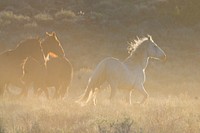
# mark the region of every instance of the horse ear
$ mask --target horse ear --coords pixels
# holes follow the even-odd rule
[[[55,38],[56,37],[56,33],[54,32],[52,32],[52,34]]]
[[[138,36],[136,36],[137,40],[140,40]]]
[[[39,42],[42,42],[42,38],[40,37],[38,37]]]
[[[152,40],[152,36],[148,34],[147,36],[148,40]]]
[[[46,32],[46,35],[50,36],[50,33]]]
[[[42,38],[38,36],[36,36],[35,39],[37,39],[40,43],[42,39]]]

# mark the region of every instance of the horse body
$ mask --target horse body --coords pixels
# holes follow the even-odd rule
[[[165,53],[153,42],[151,38],[145,38],[141,41],[140,39],[136,44],[138,49],[134,49],[129,57],[124,61],[123,62],[115,58],[110,57],[105,59],[99,63],[90,78],[86,89],[84,94],[82,96],[78,101],[82,104],[86,104],[93,96],[93,101],[95,105],[96,103],[96,88],[100,88],[100,87],[104,82],[108,82],[111,87],[111,89],[110,100],[115,94],[117,89],[122,89],[126,91],[128,96],[127,97],[127,101],[128,99],[131,104],[131,94],[132,90],[136,89],[140,91],[144,96],[144,97],[141,103],[145,101],[148,96],[148,94],[145,89],[143,85],[145,81],[145,70],[147,66],[149,58],[152,57],[161,59],[165,59],[166,57]],[[133,47],[136,45],[132,46]]]
[[[1,91],[0,95],[3,95],[4,90],[6,85],[11,84],[17,85],[16,86],[24,89],[23,83],[21,81],[21,77],[23,73],[22,69],[22,65],[24,61],[28,56],[33,56],[31,57],[35,58],[41,62],[43,62],[44,58],[42,53],[40,43],[38,39],[28,39],[20,43],[19,44],[14,50],[10,50],[5,52],[0,55],[0,63],[1,61],[0,68],[0,76],[1,74],[0,81],[0,87]],[[43,61],[42,59],[43,57]]]
[[[55,93],[54,98],[58,98],[59,97],[63,98],[66,93],[71,82],[73,73],[73,69],[71,63],[65,58],[53,58],[48,61],[46,67],[47,65],[47,75],[46,80],[48,88],[49,87],[54,87],[56,88],[56,92]]]
[[[56,89],[54,96],[54,98],[63,97],[67,91],[68,87],[71,82],[72,76],[72,66],[70,62],[65,58],[49,58],[49,60],[47,61],[45,66],[41,65],[35,60],[31,58],[28,58],[28,59],[24,65],[24,73],[22,79],[25,83],[27,87],[33,84],[33,89],[34,87],[35,94],[39,95],[44,91],[47,98],[49,98],[49,94],[47,88],[50,87],[55,87]]]
[[[21,78],[24,83],[26,88],[28,88],[32,83],[33,85],[34,91],[36,94],[38,90],[36,89],[41,88],[41,89],[45,88],[45,81],[44,83],[47,73],[46,66],[41,64],[36,60],[30,57],[28,57],[23,66],[23,74],[22,78]],[[27,89],[23,91],[24,94],[22,95],[27,95],[28,91],[28,89]],[[45,92],[48,98],[48,94],[46,90]]]
[[[127,83],[128,82],[129,84],[133,84],[133,81],[130,79],[136,79],[132,76],[136,76],[135,74],[131,74],[129,70],[125,64],[124,64],[119,60],[115,58],[110,57],[105,59],[101,62],[100,63],[94,71],[90,79],[90,83],[95,82],[96,80],[97,84],[96,82],[97,85],[93,87],[98,87],[102,84],[107,81],[108,82],[112,84],[117,84],[116,86],[120,87]],[[111,83],[114,81],[116,83]],[[117,76],[120,75],[122,76]]]
[[[145,74],[143,70],[140,66],[140,65],[131,66],[117,59],[112,57],[108,57],[101,61],[94,71],[91,77],[90,77],[86,92],[85,91],[84,99],[82,96],[82,100],[86,100],[88,97],[88,101],[90,100],[89,95],[91,91],[94,92],[96,88],[100,88],[100,87],[104,82],[108,82],[112,89],[111,90],[110,100],[115,94],[117,89],[122,89],[126,91],[130,91],[135,88],[133,87],[138,85],[136,84],[139,83],[144,83],[145,79]]]

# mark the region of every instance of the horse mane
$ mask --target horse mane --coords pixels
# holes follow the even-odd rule
[[[37,38],[28,38],[26,39],[21,41],[17,44],[15,48],[11,49],[9,49],[0,53],[0,55],[4,54],[7,53],[5,54],[9,54],[14,51],[15,51],[19,48],[24,45],[26,45],[27,42],[33,40],[37,40]],[[24,50],[24,49],[23,48],[23,50]]]
[[[123,61],[127,61],[131,56],[132,58],[133,53],[135,53],[138,48],[146,41],[149,40],[153,42],[152,36],[148,35],[146,36],[148,37],[144,37],[140,38],[137,36],[137,39],[132,40],[134,41],[128,42],[129,47],[128,45],[127,50],[129,54],[129,56]]]
[[[132,55],[136,50],[144,41],[149,40],[145,37],[141,38],[136,37],[138,38],[133,40],[134,41],[128,42],[129,47],[128,45],[127,49],[129,54]]]
[[[21,46],[23,45],[27,45],[25,44],[29,41],[35,41],[33,40],[41,41],[37,38],[27,38],[27,39],[20,41],[17,45],[13,50],[15,50]]]

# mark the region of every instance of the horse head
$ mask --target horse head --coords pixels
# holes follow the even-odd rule
[[[41,43],[42,48],[45,55],[45,57],[47,57],[49,53],[54,54],[56,56],[60,57],[64,57],[65,55],[64,51],[60,43],[60,42],[57,37],[55,32],[49,33],[46,32],[46,37]]]
[[[164,60],[165,62],[166,58],[166,55],[164,51],[155,43],[150,35],[149,36],[148,34],[147,39],[145,42],[147,46],[147,53],[148,57],[157,59]]]

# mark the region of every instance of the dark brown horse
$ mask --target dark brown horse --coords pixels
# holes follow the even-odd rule
[[[73,71],[71,63],[65,58],[65,54],[63,49],[55,33],[54,32],[51,34],[48,33],[46,38],[42,41],[41,45],[45,54],[46,60],[45,65],[46,63],[45,67],[41,65],[35,60],[31,58],[28,59],[24,65],[24,71],[23,80],[28,87],[32,82],[35,90],[35,92],[39,95],[43,90],[48,98],[49,97],[48,90],[47,92],[47,87],[55,87],[56,91],[54,95],[55,98],[62,97],[60,98],[64,97],[64,96],[67,91],[72,78]]]
[[[27,39],[27,40],[20,42],[15,49],[7,51],[1,54],[0,55],[0,95],[2,96],[6,86],[7,85],[11,83],[12,84],[23,89],[24,89],[24,86],[22,82],[21,83],[22,69],[22,65],[24,61],[26,58],[31,56],[33,58],[38,61],[39,64],[43,64],[44,62],[44,56],[41,48],[41,44],[39,40],[40,39]]]
[[[72,76],[72,66],[70,62],[65,58],[51,57],[49,57],[49,59],[46,63],[46,67],[45,67],[41,65],[35,60],[32,58],[28,58],[28,59],[24,65],[24,74],[22,78],[22,79],[25,83],[27,87],[28,86],[31,84],[33,84],[34,91],[36,95],[40,95],[44,91],[46,95],[48,99],[49,98],[49,94],[47,88],[50,87],[55,87],[55,91],[54,98],[63,98],[66,93],[71,82]]]

